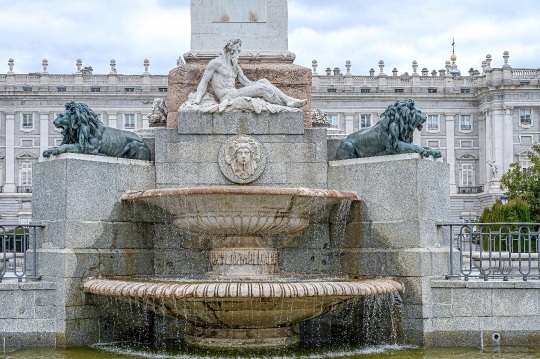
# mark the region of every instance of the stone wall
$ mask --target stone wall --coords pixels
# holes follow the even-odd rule
[[[520,280],[510,281],[491,280],[487,281],[480,280],[466,282],[462,280],[433,280],[431,284],[431,303],[425,306],[425,346],[479,346],[483,345],[494,346],[537,345],[540,339],[540,283],[536,281],[525,282]]]
[[[311,80],[312,72],[310,69],[288,63],[265,63],[253,62],[253,63],[240,63],[245,75],[251,80],[255,81],[263,78],[267,79],[286,94],[293,97],[301,99],[307,99],[308,103],[301,108],[304,112],[304,121],[306,129],[311,127]],[[178,108],[187,100],[190,93],[195,92],[208,63],[200,62],[191,62],[174,69],[169,72],[169,84],[167,100],[169,111],[167,121],[167,128],[178,128]],[[213,94],[211,85],[209,85],[207,91]],[[243,87],[238,82],[236,87]]]
[[[202,135],[190,134],[178,134],[176,130],[170,129],[162,129],[155,132],[156,154],[155,160],[157,188],[226,185],[234,185],[222,174],[218,162],[221,145],[234,134],[225,132]],[[305,134],[290,133],[290,126],[281,126],[280,134],[272,133],[250,135],[259,141],[264,149],[267,159],[266,170],[251,185],[321,188],[326,188],[327,180],[327,170],[326,129],[305,129]],[[302,114],[296,113],[289,116]],[[289,117],[290,122],[294,119]]]
[[[333,189],[355,191],[362,199],[362,208],[355,222],[354,217],[341,236],[341,271],[351,276],[395,276],[404,283],[406,289],[403,295],[403,332],[406,343],[422,345],[424,341],[424,317],[427,303],[431,303],[431,295],[430,282],[431,278],[440,278],[448,272],[448,247],[445,241],[449,237],[437,230],[437,223],[448,221],[449,203],[448,166],[444,162],[421,158],[418,153],[329,162],[328,187]]]
[[[35,165],[34,218],[46,226],[38,240],[38,276],[42,276],[43,280],[54,283],[56,289],[50,300],[54,304],[56,341],[57,346],[77,346],[98,342],[98,321],[99,313],[80,289],[84,281],[93,276],[153,275],[153,228],[145,223],[136,223],[129,212],[120,202],[120,197],[128,190],[142,190],[154,188],[155,180],[155,170],[151,162],[71,154],[64,154]]]
[[[51,347],[55,345],[57,333],[56,329],[57,327],[56,317],[57,311],[56,301],[50,299],[56,297],[55,294],[56,287],[55,283],[46,281],[38,282],[20,282],[22,283],[4,281],[0,285],[0,327],[1,329],[0,340],[5,340],[6,347],[40,347],[44,346]]]

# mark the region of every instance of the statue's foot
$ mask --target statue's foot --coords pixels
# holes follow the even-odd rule
[[[294,107],[299,108],[307,104],[307,100],[302,100],[292,99],[288,101],[287,102],[287,106],[290,107]]]

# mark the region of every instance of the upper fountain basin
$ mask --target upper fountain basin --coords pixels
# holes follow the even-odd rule
[[[309,216],[319,210],[330,207],[344,201],[359,201],[358,195],[352,192],[319,189],[248,186],[217,186],[213,187],[203,187],[160,189],[132,192],[128,192],[122,197],[123,201],[136,202],[141,201],[147,204],[161,208],[173,216],[173,223],[186,232],[198,235],[215,235],[238,236],[261,235],[294,235],[299,233],[309,225]]]

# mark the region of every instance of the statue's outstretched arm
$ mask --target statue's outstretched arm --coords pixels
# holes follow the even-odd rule
[[[214,63],[210,62],[205,71],[197,88],[197,92],[194,103],[199,104],[202,98],[206,91],[208,84],[212,78],[216,69],[216,63]]]
[[[238,66],[238,79],[241,84],[245,86],[248,86],[252,84],[252,80],[251,82],[244,74],[242,69]]]

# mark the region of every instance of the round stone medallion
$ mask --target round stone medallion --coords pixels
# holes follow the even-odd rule
[[[266,157],[262,145],[253,137],[245,135],[238,135],[228,139],[222,146],[219,153],[218,158],[219,165],[222,172],[230,181],[240,184],[246,184],[255,181],[264,172],[266,165]]]

